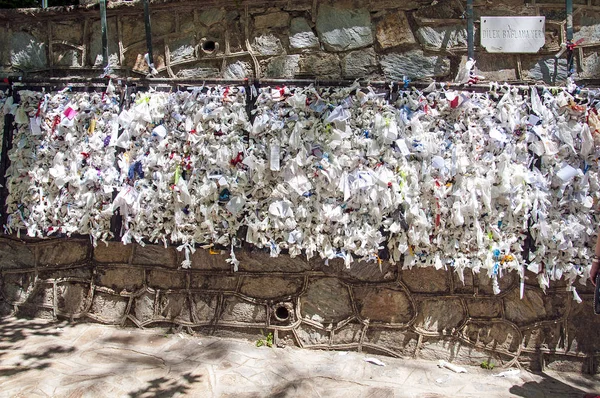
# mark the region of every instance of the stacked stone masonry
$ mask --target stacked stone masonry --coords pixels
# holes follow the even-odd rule
[[[384,262],[381,269],[375,264],[360,264],[349,269],[334,260],[329,264],[289,257],[271,258],[264,251],[240,250],[237,255],[241,263],[238,273],[233,271],[225,253],[215,255],[201,248],[195,252],[191,269],[179,269],[182,253],[159,246],[124,245],[114,242],[94,248],[85,240],[26,241],[5,237],[0,240],[1,312],[6,315],[95,322],[136,327],[178,327],[191,332],[259,339],[271,331],[278,346],[292,345],[306,348],[352,350],[402,357],[449,360],[458,363],[477,365],[487,360],[502,366],[518,365],[529,368],[597,372],[600,318],[594,316],[592,308],[593,290],[590,284],[579,287],[584,303],[577,304],[563,286],[557,285],[544,293],[537,285],[534,274],[527,275],[523,299],[519,298],[519,278],[515,273],[501,279],[501,294],[493,295],[488,277],[484,274],[466,274],[464,285],[454,273],[428,268],[406,269]]]
[[[465,5],[463,1],[445,0],[433,2],[426,0],[401,1],[375,0],[338,1],[278,0],[268,2],[247,0],[224,2],[214,1],[151,2],[153,61],[159,73],[156,77],[182,79],[224,78],[228,79],[285,78],[400,80],[405,76],[413,80],[453,80],[461,64],[466,61],[467,45]],[[566,55],[556,60],[555,55],[566,40],[566,17],[564,1],[533,1],[515,0],[499,2],[476,0],[474,4],[476,57],[480,74],[490,81],[539,81],[559,85],[567,76]],[[52,9],[47,10],[0,10],[0,73],[4,75],[97,77],[103,74],[101,31],[98,5]],[[108,52],[113,76],[145,78],[150,70],[144,60],[146,41],[141,2],[109,2],[108,19]],[[478,32],[479,16],[546,16],[546,44],[538,54],[522,55],[489,54],[479,46]],[[578,79],[596,80],[600,72],[597,51],[600,46],[600,0],[580,0],[574,2],[575,40],[584,39],[575,50]]]

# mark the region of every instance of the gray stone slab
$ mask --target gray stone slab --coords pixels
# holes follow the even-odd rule
[[[326,49],[330,51],[345,51],[368,46],[373,43],[373,38],[370,15],[368,10],[363,8],[339,8],[326,4],[322,4],[319,8],[316,24],[316,28],[320,39]]]
[[[373,48],[367,48],[367,49],[350,52],[342,61],[343,76],[349,78],[358,78],[367,76],[377,70],[378,66],[376,54]]]
[[[290,30],[289,39],[291,48],[298,49],[314,48],[319,46],[319,40],[308,23],[306,19],[301,17],[292,19],[290,25]]]
[[[457,47],[467,47],[467,29],[461,25],[452,25],[450,26],[433,27],[429,26],[420,27],[416,32],[416,36],[421,44],[426,47],[438,49],[451,49]]]
[[[563,82],[567,79],[568,75],[567,62],[566,58],[556,59],[552,56],[547,58],[537,59],[523,63],[524,74],[524,78],[529,80],[542,81],[548,84],[554,84]]]
[[[45,68],[47,66],[46,45],[43,40],[40,40],[33,36],[25,32],[15,32],[11,38],[11,64],[15,67],[25,70]]]
[[[380,62],[386,77],[395,80],[402,80],[403,76],[407,76],[412,79],[420,78],[418,79],[446,76],[450,70],[450,60],[446,57],[442,55],[425,55],[421,50],[415,50],[404,53],[393,53],[382,56]]]

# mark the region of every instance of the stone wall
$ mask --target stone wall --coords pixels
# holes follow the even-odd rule
[[[543,293],[537,286],[535,275],[528,274],[523,299],[519,299],[519,278],[514,274],[501,278],[501,294],[493,295],[487,275],[466,273],[464,285],[454,273],[428,268],[401,269],[384,262],[381,269],[375,264],[358,264],[349,269],[334,260],[327,266],[320,262],[286,257],[272,258],[264,251],[240,250],[236,255],[241,262],[239,271],[234,273],[225,253],[214,254],[199,248],[192,257],[192,269],[178,269],[183,253],[157,246],[123,245],[119,242],[92,248],[87,240],[68,240],[26,241],[4,237],[0,241],[1,310],[3,314],[47,318],[63,318],[137,327],[178,326],[192,332],[259,339],[272,332],[277,346],[293,345],[306,348],[352,350],[403,357],[450,360],[459,363],[475,365],[488,361],[504,366],[519,365],[531,368],[597,372],[600,319],[592,314],[592,285],[578,287],[584,302],[578,305],[560,283]]]
[[[403,270],[384,262],[381,270],[374,264],[355,264],[349,269],[333,260],[330,265],[286,257],[272,258],[265,251],[240,250],[236,255],[242,264],[236,273],[226,261],[227,255],[197,250],[190,270],[179,269],[183,255],[174,248],[124,246],[117,242],[92,248],[86,240],[24,241],[6,236],[0,238],[0,305],[3,314],[81,320],[142,327],[176,325],[198,332],[259,339],[272,330],[277,345],[295,345],[308,348],[352,349],[398,356],[442,359],[477,365],[486,359],[505,366],[520,364],[527,367],[596,372],[600,342],[600,319],[592,314],[592,285],[577,287],[584,303],[577,305],[560,281],[543,293],[534,275],[528,275],[522,301],[519,296],[519,278],[515,275],[501,278],[501,293],[494,296],[488,276],[466,273],[464,286],[455,273],[430,268]],[[193,79],[292,78],[397,80],[402,78],[452,80],[466,57],[466,24],[463,1],[431,0],[395,1],[382,0],[337,2],[291,0],[208,2],[152,2],[152,19],[154,58],[160,77]],[[7,76],[99,76],[102,72],[100,23],[97,5],[64,9],[36,10],[0,10],[0,74]],[[566,78],[566,59],[554,60],[565,35],[564,1],[493,1],[475,0],[475,17],[482,15],[546,15],[546,45],[537,55],[491,55],[476,46],[477,65],[487,80],[560,82]],[[108,5],[109,53],[114,76],[145,78],[149,70],[143,60],[146,46],[141,5],[137,2]],[[575,0],[575,39],[586,39],[576,50],[579,79],[597,79],[599,74],[597,50],[600,45],[600,0]]]
[[[153,2],[151,6],[154,61],[160,77],[197,79],[212,78],[290,78],[402,80],[405,75],[414,80],[430,79],[453,80],[467,53],[465,1],[454,0],[415,0],[409,1],[363,0],[350,1],[288,0],[259,1],[245,0],[223,2],[214,1],[190,2]],[[476,58],[481,75],[493,81],[541,81],[556,84],[564,80],[567,74],[566,57],[554,58],[565,38],[566,15],[563,1],[530,1],[514,0],[499,2],[474,0]],[[101,32],[98,5],[43,10],[0,10],[0,75],[61,76],[99,76],[102,72]],[[114,76],[145,77],[149,70],[142,57],[147,51],[141,2],[109,2],[108,19],[108,50]],[[542,15],[546,17],[546,44],[538,54],[528,55],[489,54],[478,46],[478,22],[481,15]],[[600,45],[600,0],[576,0],[574,8],[575,40],[585,39],[576,49],[576,64],[580,79],[597,79],[599,74],[597,50]]]

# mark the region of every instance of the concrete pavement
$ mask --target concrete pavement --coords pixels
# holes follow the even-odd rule
[[[254,341],[174,333],[159,329],[138,330],[91,324],[0,318],[0,397],[175,397],[182,396],[205,397],[416,397],[423,398],[452,397],[581,397],[590,392],[600,392],[600,377],[552,372],[536,374],[524,371],[513,377],[494,377],[504,369],[487,370],[466,366],[468,373],[455,373],[430,361],[391,358],[355,352],[313,351],[287,347],[281,348],[257,347]],[[366,360],[374,357],[386,365],[381,367]]]

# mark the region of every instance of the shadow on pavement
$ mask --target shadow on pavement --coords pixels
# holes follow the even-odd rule
[[[579,378],[568,381],[584,389],[582,389],[572,386],[554,378],[545,373],[535,373],[544,379],[539,382],[533,381],[527,382],[519,386],[514,386],[509,389],[510,393],[520,397],[531,398],[541,397],[546,398],[583,398],[586,393],[592,393],[591,388],[597,387],[597,383],[584,381]]]
[[[65,323],[50,322],[35,320],[29,320],[10,317],[2,317],[0,320],[0,358],[6,357],[17,347],[21,345],[26,344],[28,339],[34,336],[39,337],[56,337],[60,335]],[[32,370],[42,370],[50,367],[54,357],[66,354],[69,354],[77,350],[73,347],[66,347],[58,345],[54,345],[46,348],[42,351],[33,350],[22,354],[13,361],[2,360],[11,364],[0,367],[0,379]]]
[[[164,377],[157,378],[148,382],[148,386],[137,391],[129,393],[129,398],[150,398],[171,397],[177,394],[186,394],[189,390],[191,385],[201,380],[202,376],[196,376],[189,373],[181,374],[181,380],[168,379]]]

